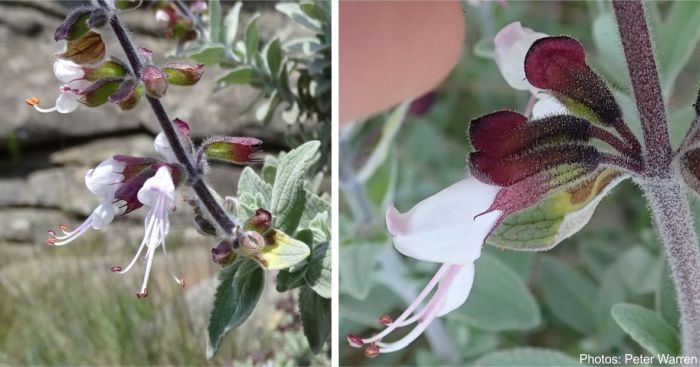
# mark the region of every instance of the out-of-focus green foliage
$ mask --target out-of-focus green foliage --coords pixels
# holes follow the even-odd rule
[[[508,87],[493,60],[493,36],[504,26],[516,20],[541,33],[572,35],[586,46],[588,61],[611,85],[628,121],[637,135],[642,136],[613,13],[608,2],[512,2],[504,6],[496,2],[480,2],[479,6],[465,5],[467,37],[462,58],[446,81],[434,91],[432,104],[426,114],[411,114],[404,105],[341,131],[340,294],[340,334],[370,335],[381,327],[376,318],[385,312],[393,316],[404,309],[437,268],[433,265],[402,257],[393,248],[384,223],[384,210],[393,201],[401,212],[466,175],[465,160],[470,149],[466,132],[470,119],[501,109],[524,110],[529,94]],[[343,365],[578,365],[579,353],[614,355],[665,352],[677,354],[678,310],[661,243],[656,239],[642,195],[629,180],[618,185],[601,203],[587,227],[548,252],[510,251],[487,245],[478,261],[473,291],[464,306],[438,320],[439,326],[402,351],[367,359],[360,350],[341,343],[340,360]],[[666,93],[672,139],[677,146],[691,122],[700,66],[690,61],[697,60],[697,30],[688,28],[689,21],[700,21],[700,6],[685,2],[649,3],[647,7]],[[700,224],[700,205],[693,199],[693,211]],[[663,334],[648,333],[662,327]]]

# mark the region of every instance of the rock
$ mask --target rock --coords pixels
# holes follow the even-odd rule
[[[61,165],[74,164],[92,168],[104,160],[116,155],[145,156],[157,156],[153,143],[154,138],[144,134],[115,137],[96,140],[80,145],[57,151],[51,154],[49,158],[52,163]]]

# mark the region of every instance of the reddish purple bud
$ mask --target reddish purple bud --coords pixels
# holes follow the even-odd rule
[[[411,104],[409,108],[409,113],[416,116],[421,116],[426,114],[432,106],[434,102],[435,98],[435,92],[429,92],[418,98],[414,100]]]
[[[251,230],[255,231],[259,233],[264,233],[268,231],[271,227],[272,223],[272,214],[268,211],[264,209],[260,208],[256,210],[255,214],[246,221],[244,226],[246,230]]]
[[[247,137],[214,137],[203,143],[204,152],[208,158],[213,159],[220,160],[237,164],[248,164],[261,161],[257,153],[262,143],[259,139]]]
[[[622,113],[615,99],[606,84],[585,62],[585,50],[579,42],[572,38],[564,36],[548,37],[535,41],[528,51],[525,60],[525,73],[528,81],[535,87],[549,90],[566,105],[571,106],[568,99],[581,105],[595,114],[601,124],[615,124],[622,123]],[[577,106],[573,108],[575,112]]]
[[[152,65],[148,65],[143,68],[142,78],[144,85],[146,89],[146,93],[151,97],[155,98],[159,98],[165,95],[168,85],[166,78],[166,74],[156,67]]]
[[[211,249],[212,260],[219,265],[224,266],[231,264],[236,258],[237,254],[233,249],[232,243],[225,241],[221,241],[216,247]]]
[[[189,136],[190,132],[190,128],[189,126],[185,121],[178,118],[175,118],[172,122],[176,129],[179,134],[183,136]]]
[[[553,168],[566,165],[582,165],[594,169],[599,164],[600,154],[593,146],[570,144],[572,145],[546,146],[539,149],[526,151],[522,154],[500,157],[495,157],[483,152],[475,152],[470,154],[470,161],[473,175],[481,181],[505,187],[510,186],[526,178]]]
[[[200,79],[204,71],[204,64],[191,65],[185,64],[173,63],[171,64],[167,64],[162,67],[162,71],[167,75],[167,82],[174,85],[185,86],[190,86],[196,84]]]
[[[524,115],[509,111],[500,111],[477,118],[471,122],[470,129],[470,138],[475,150],[484,152],[493,157],[499,157],[516,153],[528,149],[535,148],[536,144],[546,144],[556,141],[569,143],[577,141],[582,143],[590,138],[590,123],[583,119],[569,115],[559,115],[528,122]]]
[[[265,238],[259,233],[255,231],[247,231],[240,237],[239,242],[241,248],[250,253],[253,254],[257,253],[265,247],[266,243]]]
[[[351,334],[347,334],[347,341],[351,347],[357,348],[361,348],[364,344],[364,343],[360,337],[356,335]]]

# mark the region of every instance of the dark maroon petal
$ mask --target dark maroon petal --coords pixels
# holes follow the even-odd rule
[[[526,54],[525,63],[525,72],[527,80],[534,86],[538,88],[549,90],[567,106],[571,105],[567,99],[580,104],[597,115],[600,123],[607,124],[614,124],[621,123],[622,113],[612,94],[606,84],[585,62],[585,50],[579,42],[572,38],[564,36],[548,37],[535,41]]]
[[[493,157],[499,157],[514,154],[543,144],[581,142],[587,141],[590,136],[590,123],[583,119],[568,115],[557,115],[538,120],[527,122],[525,117],[517,113],[508,111],[499,111],[473,120],[470,129],[470,138],[475,149],[484,152]]]
[[[133,79],[127,79],[122,82],[117,91],[113,94],[109,96],[109,101],[112,103],[119,104],[125,102],[130,99],[134,97],[136,93],[135,94],[136,81]]]
[[[572,144],[570,145],[547,146],[520,154],[503,157],[495,157],[483,152],[475,152],[470,154],[470,161],[473,175],[482,182],[508,187],[526,178],[550,169],[566,165],[579,164],[594,168],[598,166],[600,154],[594,147],[585,145]]]
[[[178,118],[175,118],[172,122],[176,128],[179,134],[184,136],[188,136],[190,132],[190,128],[188,124],[185,121]]]
[[[148,157],[137,157],[122,155],[116,155],[112,158],[116,160],[125,165],[125,167],[121,174],[124,176],[124,181],[129,180],[143,171],[149,168],[160,161],[156,159]]]
[[[256,231],[260,233],[264,233],[268,231],[271,227],[272,223],[272,214],[268,211],[264,209],[260,208],[256,210],[255,214],[248,219],[245,224],[245,229],[250,230]]]
[[[116,191],[114,196],[116,201],[123,201],[126,208],[122,215],[125,215],[139,208],[144,205],[137,198],[138,191],[139,191],[145,182],[145,181],[154,176],[157,170],[154,167],[158,165],[152,165],[137,174],[129,179],[124,181],[121,187]]]

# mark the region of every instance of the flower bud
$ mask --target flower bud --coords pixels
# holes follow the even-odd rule
[[[212,260],[219,265],[224,266],[231,264],[237,257],[237,252],[233,251],[233,247],[231,243],[226,241],[221,241],[216,247],[211,249]]]
[[[165,95],[168,85],[166,79],[167,75],[163,73],[160,69],[152,65],[147,65],[143,70],[142,79],[147,93],[150,97],[159,98]]]
[[[272,216],[270,212],[264,209],[260,208],[256,210],[255,214],[251,217],[245,222],[244,227],[247,230],[252,230],[263,234],[269,230],[272,224]]]
[[[262,142],[261,140],[255,138],[245,137],[212,137],[202,145],[207,158],[229,162],[237,164],[248,164],[261,161],[257,153]]]
[[[117,91],[109,97],[109,101],[115,104],[119,105],[122,110],[129,110],[134,108],[138,103],[143,92],[143,86],[139,84],[133,79],[127,79],[122,83]]]
[[[170,84],[182,86],[190,86],[196,84],[200,79],[204,71],[203,69],[204,65],[203,64],[191,65],[174,63],[165,65],[162,68],[163,72],[167,75],[167,80]]]
[[[85,67],[85,66],[81,68],[84,74],[82,78],[90,81],[94,81],[102,78],[111,77],[124,77],[127,73],[128,67],[119,59],[113,57],[109,60],[102,63],[95,67]]]
[[[255,231],[247,231],[240,237],[239,242],[240,245],[243,250],[250,254],[256,254],[265,247],[265,240],[261,234]]]

